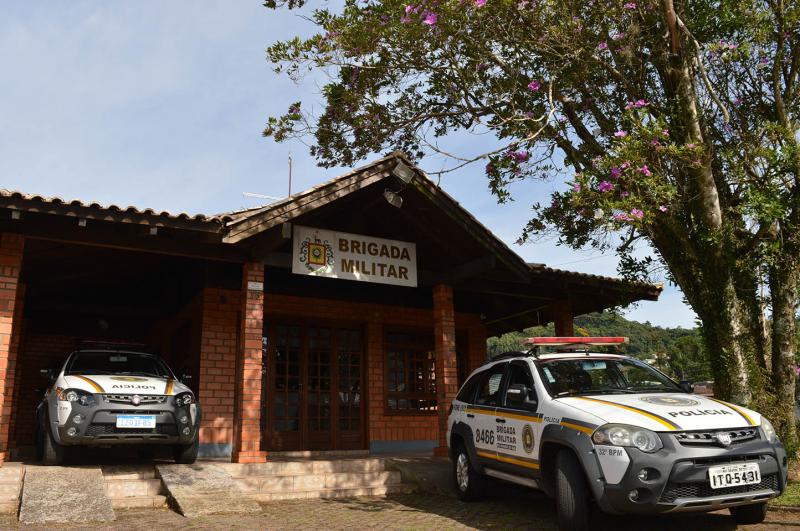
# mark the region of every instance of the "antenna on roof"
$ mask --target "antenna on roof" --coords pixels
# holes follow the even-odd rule
[[[289,170],[288,191],[288,196],[292,196],[292,159],[291,152],[289,152],[288,159]]]
[[[242,195],[246,197],[250,197],[254,198],[274,200],[276,201],[278,200],[282,200],[285,198],[273,196],[249,192],[243,192]]]

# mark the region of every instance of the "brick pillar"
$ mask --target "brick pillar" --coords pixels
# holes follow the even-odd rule
[[[446,285],[436,285],[433,289],[433,314],[436,363],[435,367],[436,377],[436,387],[438,406],[438,434],[439,444],[435,451],[436,455],[447,456],[447,424],[450,406],[458,391],[458,378],[456,348],[455,313],[453,302],[453,292],[451,287]]]
[[[234,445],[232,461],[242,463],[262,462],[266,460],[266,452],[261,451],[262,379],[262,341],[264,317],[264,265],[259,263],[246,263],[243,267],[243,281],[241,311],[240,351],[236,369],[236,398],[235,409],[236,429],[234,435]]]
[[[571,302],[568,300],[556,300],[551,305],[555,329],[555,335],[561,337],[570,337],[574,336],[573,318],[573,314]]]
[[[482,325],[475,325],[470,327],[468,333],[468,367],[466,372],[467,376],[473,371],[487,361],[487,337],[486,326]]]
[[[0,235],[0,464],[4,463],[8,453],[15,378],[16,374],[20,324],[18,321],[21,317],[16,309],[18,300],[20,296],[19,281],[24,243],[24,237],[15,234],[4,233]]]

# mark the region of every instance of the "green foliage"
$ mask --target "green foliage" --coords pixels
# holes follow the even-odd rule
[[[619,336],[628,337],[629,342],[620,348],[619,352],[645,360],[654,360],[658,367],[679,380],[702,381],[713,379],[707,354],[704,349],[699,329],[665,328],[628,320],[612,312],[586,314],[575,318],[575,335],[586,336]],[[540,327],[533,327],[520,332],[512,332],[488,340],[488,355],[492,357],[504,352],[520,350],[522,340],[529,337],[555,336],[555,328],[551,325]]]

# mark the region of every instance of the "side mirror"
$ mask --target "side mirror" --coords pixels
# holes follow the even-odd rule
[[[684,392],[689,393],[693,393],[694,389],[694,385],[691,382],[687,381],[680,381],[679,386]]]
[[[536,401],[529,399],[530,391],[524,384],[514,384],[509,387],[506,392],[506,398],[507,406],[521,409],[525,409],[535,411],[538,405]]]
[[[184,383],[192,380],[192,376],[189,374],[188,374],[185,373],[180,376],[179,380]]]

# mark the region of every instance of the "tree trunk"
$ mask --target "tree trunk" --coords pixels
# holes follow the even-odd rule
[[[772,385],[778,406],[772,420],[781,434],[785,445],[793,447],[797,439],[794,410],[796,374],[795,370],[796,340],[797,278],[797,267],[794,261],[785,261],[770,268],[770,288],[772,303]]]

